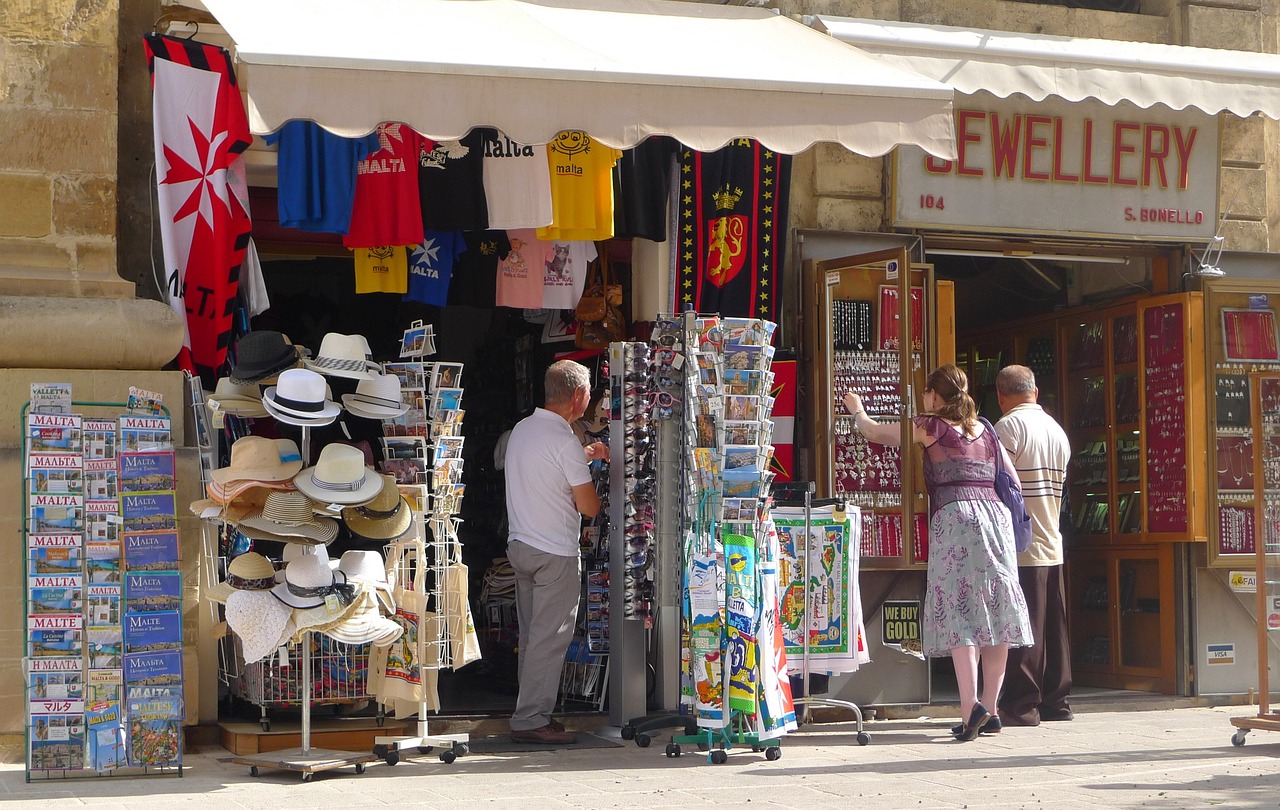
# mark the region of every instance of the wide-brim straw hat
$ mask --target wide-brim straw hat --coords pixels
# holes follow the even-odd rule
[[[299,492],[273,492],[268,497],[262,510],[242,518],[238,524],[239,530],[250,538],[268,541],[290,542],[312,544],[327,544],[336,538],[338,530],[337,521],[315,515],[307,498]]]
[[[223,486],[236,482],[275,482],[290,481],[304,466],[299,448],[293,440],[287,438],[273,439],[251,435],[242,437],[234,442],[230,451],[230,461],[227,467],[216,469],[210,474],[213,481]]]
[[[238,505],[249,504],[256,508],[261,508],[271,492],[282,491],[291,491],[295,489],[292,480],[274,482],[244,481],[232,482],[226,487],[214,482],[206,483],[206,492],[213,503],[221,505]]]
[[[240,384],[228,377],[223,377],[218,379],[214,393],[206,395],[206,403],[210,410],[248,418],[265,418],[267,413],[262,403],[261,391],[258,385],[253,383]]]
[[[382,475],[383,487],[372,500],[359,506],[344,508],[342,512],[343,521],[352,533],[362,538],[376,540],[390,540],[400,537],[410,528],[413,518],[411,503],[401,496],[394,476]]]
[[[226,598],[225,615],[228,626],[240,638],[244,663],[250,664],[270,656],[280,644],[292,615],[292,610],[273,596],[272,591],[235,591]]]
[[[254,591],[268,591],[275,585],[275,570],[273,564],[265,557],[255,552],[247,552],[232,559],[228,566],[226,579],[211,586],[206,592],[207,599],[223,604],[232,593],[239,590]]]
[[[309,608],[294,608],[293,613],[294,628],[293,641],[301,641],[302,634],[308,631],[324,632],[327,628],[343,622],[355,615],[367,597],[364,586],[352,583],[349,588],[351,596],[350,601],[335,600],[331,605],[328,601]]]
[[[311,499],[323,504],[357,505],[367,503],[378,495],[383,485],[382,477],[375,471],[365,465],[365,456],[361,450],[346,444],[332,443],[323,448],[315,466],[301,471],[293,480],[297,489]]]
[[[372,644],[376,646],[389,646],[402,636],[404,629],[400,624],[383,616],[371,589],[366,588],[357,599],[357,603],[351,613],[343,619],[318,628],[321,632],[338,641],[349,644]]]

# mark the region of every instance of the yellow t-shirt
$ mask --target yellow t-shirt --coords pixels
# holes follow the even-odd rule
[[[370,248],[359,248],[354,250],[356,294],[377,293],[406,293],[408,289],[408,268],[406,247],[401,246],[383,246]]]
[[[545,241],[596,241],[612,238],[614,231],[612,169],[623,153],[595,141],[583,131],[566,131],[560,133],[547,147],[553,208],[552,225],[538,229],[537,237]]]

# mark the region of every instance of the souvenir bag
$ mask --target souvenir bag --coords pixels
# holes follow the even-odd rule
[[[983,417],[979,417],[995,446],[994,458],[995,476],[994,487],[1001,501],[1010,510],[1016,549],[1019,553],[1025,551],[1030,547],[1032,537],[1032,528],[1031,519],[1026,510],[1019,483],[1006,471],[1002,462],[1006,457],[1004,447],[995,436],[994,427]]]
[[[460,547],[456,540],[456,532],[452,524],[448,528],[451,541],[451,560],[445,571],[443,587],[443,609],[450,646],[451,667],[455,670],[481,659],[481,651],[469,602],[469,569],[461,560]]]
[[[610,343],[622,340],[625,336],[625,323],[621,310],[623,295],[621,284],[611,284],[607,255],[602,251],[589,273],[586,289],[574,311],[578,324],[575,340],[576,346],[581,349],[600,350],[607,348]]]
[[[427,639],[436,631],[437,619],[435,614],[427,609],[427,595],[424,589],[426,568],[425,547],[419,539],[396,542],[388,550],[386,561],[388,581],[391,585],[396,611],[393,620],[404,628],[403,636],[388,647],[371,646],[369,666],[369,691],[379,702],[389,706],[397,718],[407,717],[419,711],[420,704],[433,711],[439,711],[437,652],[425,650]]]

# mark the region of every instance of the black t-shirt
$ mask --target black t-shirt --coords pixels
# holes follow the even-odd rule
[[[658,242],[665,242],[668,222],[667,201],[673,164],[678,145],[672,138],[653,135],[632,149],[624,151],[623,156],[614,167],[614,222],[615,238],[643,238]]]
[[[482,230],[488,227],[487,205],[483,182],[483,161],[485,130],[474,129],[459,141],[439,141],[430,152],[421,151],[419,166],[419,190],[424,229],[428,231],[449,231]]]
[[[451,305],[459,304],[480,307],[494,307],[496,300],[496,284],[499,259],[510,252],[511,247],[505,231],[470,231],[462,234],[467,250],[456,259],[448,294],[447,303]]]

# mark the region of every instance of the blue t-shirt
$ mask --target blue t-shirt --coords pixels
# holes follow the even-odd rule
[[[360,138],[346,138],[331,134],[313,122],[296,120],[286,123],[280,130],[262,137],[266,143],[278,146],[277,170],[278,176],[278,212],[280,225],[306,231],[345,234],[349,231],[358,162],[380,147],[376,131]]]
[[[409,282],[405,300],[412,300],[435,306],[445,306],[450,282],[457,257],[468,249],[460,232],[426,231],[422,244],[410,248],[409,259]]]

